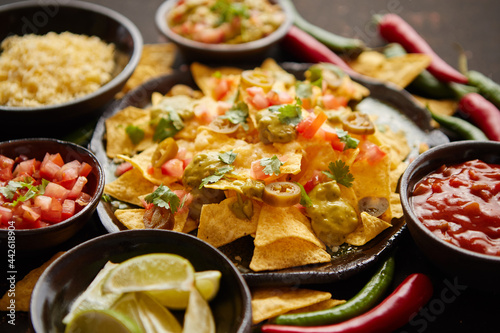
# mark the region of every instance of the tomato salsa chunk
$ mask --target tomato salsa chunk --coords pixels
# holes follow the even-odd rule
[[[447,166],[445,165],[427,176],[415,186],[411,199],[415,214],[426,227],[442,239],[465,249],[485,254],[500,256],[500,165],[487,163],[476,159],[464,163]]]
[[[65,162],[59,153],[54,154],[46,153],[41,161],[21,155],[13,159],[6,156],[0,155],[0,228],[5,229],[13,226],[17,229],[35,229],[60,222],[73,216],[89,203],[91,197],[86,191],[87,177],[93,168],[88,163],[75,160]]]

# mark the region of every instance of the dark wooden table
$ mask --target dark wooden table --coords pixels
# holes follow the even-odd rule
[[[393,12],[400,15],[416,28],[440,56],[452,65],[457,67],[460,46],[466,52],[469,68],[479,71],[495,80],[500,82],[500,44],[497,39],[500,32],[500,21],[497,16],[500,11],[500,1],[492,0],[422,0],[418,1],[406,0],[294,0],[295,5],[304,18],[326,29],[341,35],[360,38],[369,46],[374,47],[384,45],[384,41],[380,39],[371,21],[373,15]],[[405,232],[399,241],[396,259],[396,275],[393,283],[394,287],[408,275],[414,272],[423,272],[431,277],[435,290],[432,299],[411,322],[396,332],[489,332],[498,330],[498,295],[478,291],[463,285],[456,278],[444,275],[419,252],[409,234]],[[154,13],[163,0],[90,0],[113,9],[127,16],[138,26],[146,43],[156,43],[165,41],[154,25]],[[17,258],[17,263],[21,266],[18,272],[19,279],[32,269],[40,265],[58,250],[66,250],[85,240],[106,233],[96,214],[85,228],[76,236],[56,249],[30,256]],[[339,297],[350,297],[366,282],[372,271],[367,271],[356,276],[349,281],[318,287],[330,289]],[[2,312],[0,323],[0,332],[32,332],[28,313],[17,313],[16,326],[7,325],[6,313]],[[278,46],[271,52],[280,61],[295,61],[289,55],[283,54]],[[4,272],[0,284],[0,293],[4,293],[8,288]],[[0,0],[0,5],[11,1]],[[181,57],[175,65],[183,63]]]

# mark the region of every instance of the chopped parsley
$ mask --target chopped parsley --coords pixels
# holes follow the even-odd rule
[[[323,171],[323,174],[334,180],[338,183],[347,187],[351,187],[354,180],[353,175],[349,171],[349,167],[342,160],[338,160],[335,162],[329,162],[329,171]]]
[[[206,185],[210,183],[215,183],[224,177],[227,173],[231,172],[234,168],[231,164],[233,163],[236,158],[237,154],[232,151],[226,152],[220,152],[218,155],[219,162],[220,161],[226,165],[215,170],[214,174],[213,174],[202,179],[199,187],[200,189]]]
[[[219,118],[224,119],[226,119],[233,124],[240,124],[243,128],[244,129],[248,131],[249,127],[247,123],[247,119],[249,115],[249,111],[248,106],[247,104],[241,101],[232,106],[225,114],[219,117]]]
[[[268,108],[271,112],[279,114],[277,115],[281,123],[296,126],[302,119],[302,103],[300,99],[296,97],[296,104],[288,104],[272,106]]]
[[[280,161],[276,155],[272,156],[274,157],[268,158],[262,158],[260,161],[260,165],[264,167],[263,171],[264,173],[265,174],[270,176],[274,174],[277,175],[281,174],[280,173],[280,168],[284,163]]]
[[[147,203],[152,203],[157,206],[172,210],[170,211],[175,214],[178,209],[180,205],[180,198],[166,186],[161,185],[152,193],[151,193],[144,198]]]

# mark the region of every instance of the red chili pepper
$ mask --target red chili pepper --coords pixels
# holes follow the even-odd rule
[[[468,78],[457,70],[452,67],[436,54],[427,42],[405,21],[399,16],[390,12],[378,19],[378,26],[379,32],[384,39],[389,42],[393,42],[401,44],[407,52],[414,53],[421,53],[429,55],[432,59],[430,64],[427,69],[430,72],[438,79],[445,82],[454,82],[463,84],[467,84]]]
[[[295,26],[292,26],[282,41],[282,45],[302,60],[307,62],[316,63],[325,62],[334,64],[350,75],[359,75],[340,57],[326,46],[307,33]]]
[[[417,311],[429,301],[433,293],[433,289],[431,281],[425,274],[415,273],[410,275],[385,299],[378,305],[371,310],[363,314],[343,322],[331,325],[305,327],[293,326],[271,325],[272,324],[263,325],[261,329],[263,333],[359,333],[382,332],[391,332],[401,327],[408,322]]]
[[[470,118],[486,135],[491,140],[500,141],[500,111],[496,106],[481,95],[477,93],[468,93],[461,98],[459,102],[458,108]]]

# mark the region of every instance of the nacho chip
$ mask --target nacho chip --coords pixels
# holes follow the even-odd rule
[[[23,278],[15,283],[15,307],[16,311],[20,311],[27,312],[30,310],[30,305],[31,295],[34,288],[38,280],[41,275],[51,263],[61,256],[64,252],[62,251],[57,253],[39,267],[32,270]],[[7,291],[0,300],[0,308],[2,311],[6,310],[10,303],[13,297],[9,296],[9,291]]]
[[[239,83],[240,78],[239,76],[243,70],[239,68],[233,67],[222,67],[212,68],[208,66],[195,62],[193,62],[190,67],[193,78],[195,82],[205,96],[209,96],[219,101],[219,99],[214,93],[215,88],[217,84],[217,77],[229,78],[230,80],[234,81],[229,91],[225,96],[224,100],[230,98],[236,93]]]
[[[401,203],[400,196],[398,193],[391,193],[390,199],[389,201],[391,206],[391,210],[393,218],[400,218],[404,215]]]
[[[203,205],[201,212],[200,221],[198,229],[198,238],[202,239],[215,247],[219,247],[232,242],[235,240],[248,235],[255,234],[257,229],[257,223],[260,215],[261,205],[253,200],[253,217],[249,220],[241,219],[235,216],[230,207],[233,203],[237,201],[237,197],[230,197],[217,204],[213,204]]]
[[[115,215],[121,223],[122,223],[129,229],[145,229],[143,218],[145,210],[143,209],[120,209],[115,211]],[[183,232],[187,221],[188,211],[186,211],[174,214],[174,225],[172,231]]]
[[[252,321],[254,325],[264,320],[269,319],[288,312],[292,310],[298,309],[331,299],[331,293],[317,290],[281,287],[282,288],[263,287],[252,289]]]
[[[106,153],[109,158],[113,158],[120,154],[131,156],[137,152],[152,144],[153,131],[149,125],[150,115],[149,111],[131,106],[129,106],[105,120],[106,134]],[[136,145],[131,140],[126,132],[126,128],[130,125],[136,126],[144,131],[144,139]]]
[[[143,229],[145,228],[143,220],[145,209],[117,209],[114,213],[117,218],[123,225],[129,229]]]
[[[346,302],[346,300],[333,299],[330,299],[323,301],[301,308],[287,312],[286,314],[306,313],[307,312],[319,311],[329,309]]]
[[[425,69],[429,66],[431,59],[429,55],[413,53],[387,58],[381,53],[374,51],[364,51],[354,61],[350,63],[351,67],[356,71],[367,76],[378,79],[384,82],[390,82],[401,88],[405,88],[409,84]]]
[[[384,230],[392,226],[391,224],[383,220],[376,217],[372,216],[365,212],[360,213],[362,223],[357,227],[355,231],[347,235],[346,239],[346,243],[356,246],[361,246],[367,243],[374,238]]]
[[[422,107],[427,108],[433,112],[442,115],[450,116],[454,115],[456,111],[458,106],[458,102],[454,100],[440,100],[430,99],[415,95],[412,95]]]
[[[254,271],[273,270],[305,265],[330,262],[331,257],[325,249],[325,245],[317,238],[313,231],[309,220],[295,206],[282,208],[263,205],[258,222],[256,236],[254,242],[255,248],[253,256],[249,267]]]
[[[177,48],[173,43],[161,43],[157,44],[147,44],[143,45],[142,52],[138,65],[131,76],[127,81],[121,92],[115,98],[120,98],[130,91],[151,79],[163,75],[168,74],[172,72],[172,66],[175,59]]]
[[[118,200],[139,206],[143,206],[139,197],[153,192],[156,185],[144,178],[142,172],[136,168],[133,168],[123,174],[115,180],[109,183],[106,183],[104,189],[104,194],[109,195]]]

